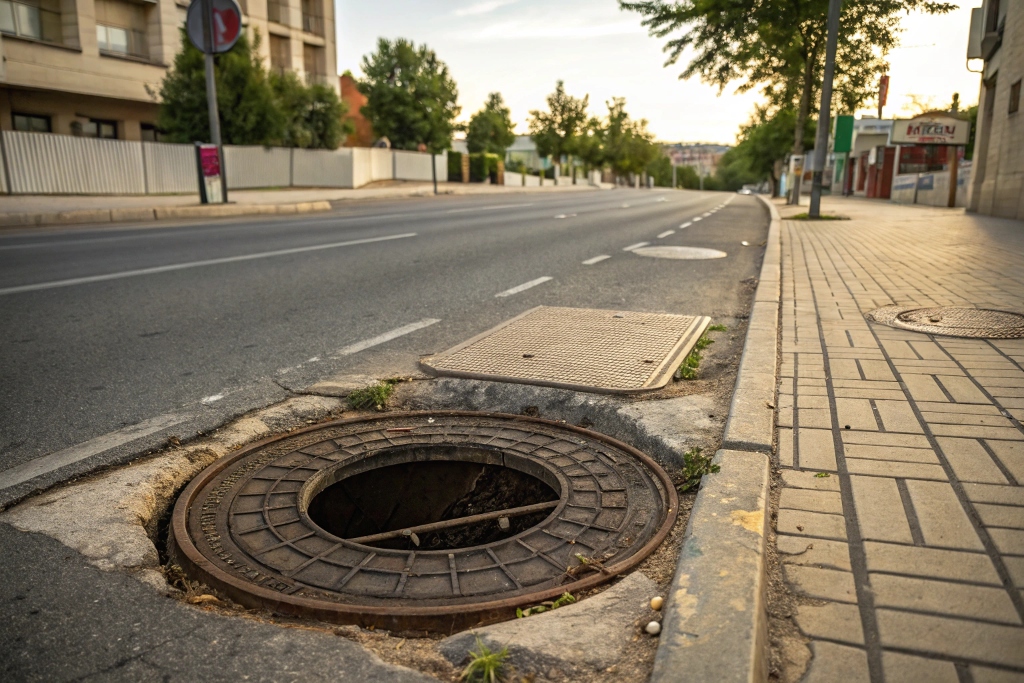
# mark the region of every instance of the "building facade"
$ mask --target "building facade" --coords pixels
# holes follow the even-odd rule
[[[156,140],[160,132],[156,129],[159,85],[181,46],[181,35],[189,0],[0,0],[0,129],[128,140]],[[260,37],[260,53],[267,68],[277,71],[293,70],[308,82],[321,82],[337,89],[334,8],[332,0],[240,0],[244,25],[251,39],[256,32]]]
[[[1024,113],[1021,106],[1021,91],[1024,78],[1024,3],[1020,0],[985,0],[982,6],[973,11],[968,59],[984,59],[972,171],[968,192],[968,211],[1024,220]]]

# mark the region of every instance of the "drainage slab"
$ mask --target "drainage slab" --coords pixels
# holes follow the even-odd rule
[[[966,338],[982,338],[1005,339],[1024,337],[1024,315],[1015,312],[963,307],[938,307],[920,308],[893,306],[886,306],[865,314],[868,319],[891,327],[929,334]]]
[[[591,392],[628,394],[654,390],[666,386],[683,357],[690,351],[710,322],[708,317],[607,310],[541,306],[530,310],[441,354],[419,361],[425,371],[438,375],[566,388]]]
[[[174,508],[169,544],[172,558],[189,573],[246,606],[267,608],[278,613],[399,630],[418,629],[447,632],[510,618],[517,608],[594,587],[634,568],[665,539],[678,513],[677,495],[666,473],[643,453],[601,434],[540,419],[496,414],[432,412],[328,423],[255,444],[210,466],[185,489]]]

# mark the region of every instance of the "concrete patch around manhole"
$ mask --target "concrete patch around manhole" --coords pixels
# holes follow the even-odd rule
[[[518,605],[538,603],[594,587],[633,569],[663,542],[678,514],[678,498],[669,476],[647,455],[604,435],[550,421],[517,416],[459,412],[434,412],[345,420],[319,425],[256,444],[205,469],[180,495],[171,522],[170,554],[190,575],[245,605],[268,608],[277,613],[391,629],[424,629],[446,632],[510,618]]]
[[[872,321],[892,327],[927,334],[965,338],[1011,339],[1024,337],[1024,315],[1016,312],[966,307],[924,307],[886,306],[867,313],[865,317]]]
[[[509,650],[509,661],[518,674],[545,679],[590,680],[595,673],[604,671],[620,661],[629,643],[640,635],[643,625],[661,616],[649,607],[650,599],[660,594],[657,584],[639,571],[626,577],[600,594],[579,602],[544,613],[489,626],[448,637],[438,644],[438,651],[455,666],[464,665],[469,657],[468,651],[477,649],[476,638],[493,651],[498,651],[507,646]]]
[[[420,361],[421,368],[433,374],[466,378],[539,385],[602,393],[636,393],[665,387],[680,362],[693,347],[710,322],[708,317],[607,310],[541,306],[530,310],[441,354]]]
[[[682,260],[702,260],[717,259],[726,257],[727,253],[722,251],[708,248],[677,246],[651,246],[634,249],[633,254],[655,258]]]

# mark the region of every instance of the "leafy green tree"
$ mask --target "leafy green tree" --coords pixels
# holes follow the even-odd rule
[[[576,154],[583,163],[586,172],[603,167],[605,163],[605,152],[604,147],[605,139],[605,132],[602,122],[596,117],[590,117],[581,133],[576,140]]]
[[[641,174],[660,152],[659,148],[653,143],[653,135],[647,130],[647,121],[642,119],[634,121],[625,110],[625,98],[614,98],[607,103],[608,115],[603,137],[604,141],[604,158],[616,174],[621,177]]]
[[[777,192],[780,164],[792,147],[792,131],[798,114],[790,108],[780,110],[772,114],[766,106],[756,107],[755,113],[750,122],[741,127],[738,144],[723,155],[716,174],[726,188],[735,190],[746,184],[760,183],[765,180],[769,180],[773,197]],[[804,122],[803,145],[808,146],[813,144],[815,129],[814,121],[809,119]]]
[[[529,125],[530,134],[537,147],[538,154],[544,157],[552,156],[557,164],[563,156],[568,156],[571,166],[571,158],[578,150],[579,138],[584,134],[588,116],[586,111],[589,103],[589,95],[579,98],[572,97],[565,92],[564,81],[558,80],[555,92],[547,97],[548,111],[531,110]]]
[[[351,121],[343,120],[348,106],[341,102],[333,89],[323,84],[303,85],[294,72],[271,75],[271,84],[285,120],[282,142],[285,146],[304,148],[336,149],[347,135],[355,128]]]
[[[416,46],[412,41],[400,38],[393,41],[380,38],[376,51],[363,57],[362,66],[364,77],[357,84],[360,91],[367,99],[367,104],[360,111],[369,120],[376,134],[387,137],[395,149],[416,150],[422,144],[432,153],[441,153],[449,148],[455,127],[455,119],[462,109],[457,105],[457,88],[445,64],[425,45]]]
[[[249,145],[270,145],[279,143],[283,137],[286,121],[258,52],[261,37],[255,32],[251,40],[244,32],[231,51],[215,56],[215,75],[217,87],[217,99],[221,122],[222,141],[226,144]],[[161,102],[158,124],[170,142],[210,141],[208,111],[205,84],[204,55],[193,46],[182,28],[181,33],[182,49],[175,57],[173,66],[164,79],[158,92]]]
[[[690,60],[680,78],[697,77],[722,89],[728,84],[739,80],[740,92],[761,86],[769,102],[777,108],[792,108],[795,112],[790,139],[793,153],[803,153],[805,124],[815,110],[823,73],[828,0],[752,0],[744,3],[733,0],[620,0],[620,8],[639,13],[652,36],[662,38],[683,31],[666,43],[667,65],[676,63],[685,53]],[[901,13],[917,10],[939,15],[955,8],[954,4],[937,0],[844,0],[841,13],[835,86],[836,110],[851,112],[874,95],[878,76],[888,68],[885,55],[899,43]]]
[[[470,153],[476,153],[485,152],[495,154],[504,159],[507,150],[515,140],[514,125],[511,120],[510,109],[506,106],[500,93],[496,92],[489,94],[483,109],[474,114],[469,121],[466,138],[467,146]]]

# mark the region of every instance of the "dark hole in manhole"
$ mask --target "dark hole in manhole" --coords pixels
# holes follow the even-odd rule
[[[559,496],[554,488],[540,479],[515,468],[472,462],[477,453],[470,449],[438,447],[413,449],[395,454],[408,457],[412,461],[373,469],[348,476],[341,470],[339,480],[315,495],[309,504],[308,515],[315,524],[334,536],[375,547],[404,550],[446,550],[488,544],[522,532],[544,520],[555,506],[533,511],[544,503],[555,503]]]

